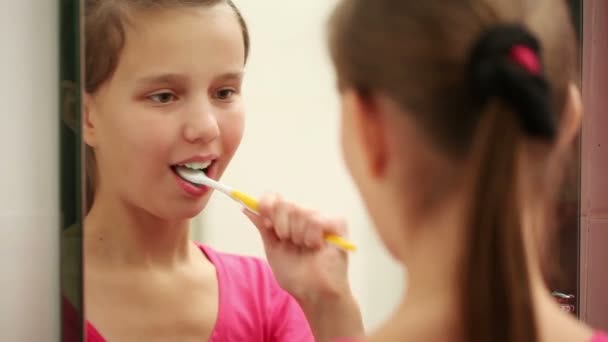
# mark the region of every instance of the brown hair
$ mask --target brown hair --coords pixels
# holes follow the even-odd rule
[[[118,64],[121,53],[125,43],[125,25],[131,10],[146,10],[192,6],[211,6],[219,4],[227,4],[233,9],[242,31],[245,50],[245,63],[249,54],[250,44],[248,29],[243,17],[232,0],[95,0],[85,0],[85,91],[90,94],[94,93],[105,82],[111,78]],[[96,183],[96,164],[94,152],[89,146],[85,146],[85,159],[86,189],[85,202],[86,213],[90,210],[94,198]]]
[[[474,160],[476,185],[472,203],[462,284],[462,322],[465,341],[536,341],[537,335],[518,197],[518,156],[527,142],[536,137],[544,151],[551,146],[560,113],[564,110],[569,82],[575,80],[576,68],[575,36],[565,4],[558,1],[488,0],[419,1],[415,0],[342,0],[331,19],[329,43],[340,87],[354,89],[364,96],[379,92],[389,97],[412,116],[441,152],[454,161]],[[544,67],[539,77],[512,63],[505,51],[485,57],[474,51],[481,46],[487,50],[523,44],[535,50]],[[545,172],[544,164],[538,168],[538,174]]]

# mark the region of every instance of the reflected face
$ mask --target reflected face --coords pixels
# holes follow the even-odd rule
[[[217,179],[222,175],[241,141],[244,125],[244,112],[241,91],[245,54],[242,32],[234,12],[228,5],[222,4],[209,7],[190,7],[153,11],[133,15],[126,27],[126,41],[115,73],[96,93],[89,96],[86,103],[87,119],[85,141],[95,149],[98,171],[98,197],[118,199],[126,204],[167,220],[176,220],[190,218],[198,214],[207,203],[211,192],[208,188],[195,186],[180,178],[174,170],[177,165],[195,162],[210,166],[205,170],[210,177]]]

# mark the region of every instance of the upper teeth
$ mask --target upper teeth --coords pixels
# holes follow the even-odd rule
[[[201,162],[187,163],[182,166],[195,170],[203,170],[210,166],[211,162],[212,161],[207,161],[205,162]]]

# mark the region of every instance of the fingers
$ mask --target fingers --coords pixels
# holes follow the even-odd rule
[[[333,234],[346,235],[346,222],[342,219],[328,217],[317,212],[297,205],[284,199],[279,194],[271,194],[262,197],[259,202],[259,217],[248,212],[247,215],[260,231],[263,235],[264,242],[269,238],[268,233],[271,232],[274,239],[279,241],[288,242],[297,246],[314,249],[322,247],[325,243],[324,236],[328,234]]]
[[[270,221],[252,212],[247,209],[244,209],[243,212],[256,227],[260,233],[263,243],[267,246],[271,247],[280,241],[275,234],[274,230],[272,229],[272,225]]]

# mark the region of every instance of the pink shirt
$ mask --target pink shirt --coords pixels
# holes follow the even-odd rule
[[[602,332],[597,332],[592,339],[591,342],[608,342],[608,335]]]
[[[314,338],[307,321],[298,303],[279,286],[268,265],[260,259],[219,253],[208,247],[200,245],[201,249],[214,265],[217,273],[219,286],[219,311],[215,327],[210,338],[211,342],[241,341],[256,342],[314,342]],[[88,342],[106,342],[101,332],[97,331],[92,322],[86,322],[86,334]]]

